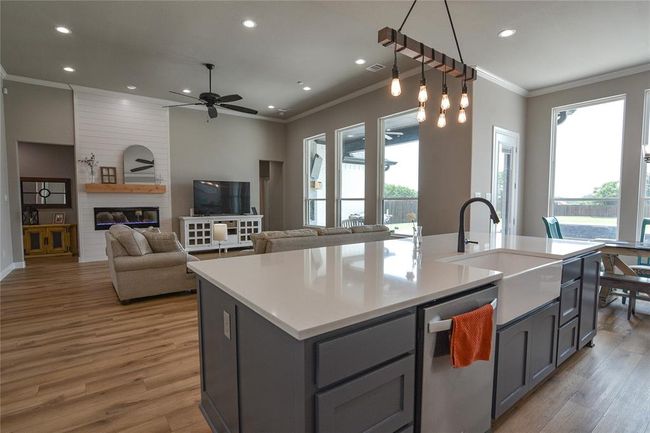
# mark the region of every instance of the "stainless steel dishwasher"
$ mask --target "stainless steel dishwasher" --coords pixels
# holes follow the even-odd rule
[[[496,324],[497,286],[489,286],[468,294],[422,307],[419,312],[419,321],[421,390],[418,416],[421,433],[482,433],[490,431],[493,384]],[[465,368],[452,368],[450,356],[450,338],[451,318],[456,315],[470,311],[490,303],[496,308],[493,319],[492,352],[489,361],[478,361]]]

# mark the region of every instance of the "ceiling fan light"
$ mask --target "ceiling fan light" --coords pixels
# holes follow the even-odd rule
[[[465,109],[462,107],[461,107],[458,114],[458,123],[464,123],[467,121],[467,117]]]
[[[440,128],[442,128],[446,126],[446,118],[445,111],[441,109],[440,112],[437,122],[437,126]]]
[[[426,119],[426,112],[424,103],[421,103],[417,111],[416,118],[419,123],[421,123],[425,121]]]

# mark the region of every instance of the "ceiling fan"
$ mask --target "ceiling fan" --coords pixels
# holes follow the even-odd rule
[[[387,140],[393,140],[394,137],[400,137],[404,135],[404,133],[399,131],[387,131],[384,133],[386,141]]]
[[[179,104],[165,106],[162,108],[197,105],[203,105],[207,107],[208,113],[210,119],[216,118],[218,114],[216,107],[217,106],[244,113],[251,114],[257,114],[259,111],[236,105],[229,104],[229,103],[243,99],[240,95],[234,94],[222,96],[212,92],[211,85],[212,82],[211,75],[215,65],[208,63],[203,64],[209,71],[209,91],[200,94],[198,98],[186,94],[173,91],[170,91],[170,93],[194,99],[198,101],[193,103]]]

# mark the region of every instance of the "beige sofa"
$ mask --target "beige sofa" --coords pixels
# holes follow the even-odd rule
[[[135,230],[120,224],[115,224],[105,234],[109,268],[113,286],[120,301],[127,302],[132,299],[145,297],[174,292],[189,291],[195,288],[195,275],[188,271],[186,265],[190,261],[197,261],[198,259],[186,253],[178,241],[174,233],[161,233],[158,229]]]
[[[259,254],[330,246],[386,240],[391,237],[391,233],[387,227],[382,225],[365,225],[348,228],[323,228],[313,229],[309,228],[293,230],[279,231],[269,231],[251,235],[255,253]]]

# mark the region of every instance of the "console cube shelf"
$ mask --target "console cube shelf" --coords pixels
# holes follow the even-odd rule
[[[220,216],[198,217],[180,217],[180,231],[181,242],[187,251],[203,251],[219,249],[219,242],[213,239],[213,224],[227,224],[228,239],[221,242],[221,248],[227,251],[230,248],[252,247],[252,242],[249,235],[262,232],[262,215],[222,215]]]

